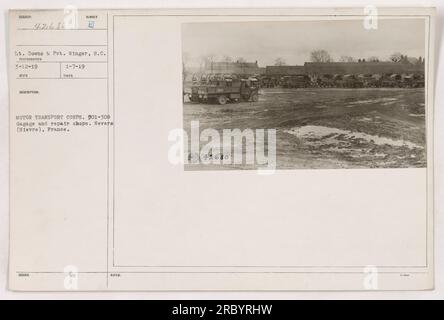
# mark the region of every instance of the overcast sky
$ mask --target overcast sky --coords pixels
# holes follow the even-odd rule
[[[343,55],[353,56],[357,59],[376,56],[385,61],[393,52],[399,52],[414,57],[424,56],[425,46],[425,23],[423,19],[378,19],[378,30],[366,30],[363,25],[363,20],[359,20],[268,22],[233,22],[191,23],[183,24],[182,33],[183,51],[187,56],[189,60],[196,62],[199,57],[210,54],[214,54],[220,57],[227,55],[233,58],[243,57],[248,61],[258,61],[260,66],[273,65],[277,57],[281,57],[290,65],[302,64],[309,60],[310,52],[317,49],[326,49],[336,61]]]

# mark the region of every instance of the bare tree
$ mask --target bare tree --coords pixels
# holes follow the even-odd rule
[[[221,61],[227,63],[231,62],[233,61],[232,57],[231,57],[227,55],[223,56],[223,57]]]
[[[185,81],[188,75],[188,65],[190,58],[190,56],[188,52],[184,52],[182,56],[183,72],[183,81]]]
[[[185,82],[187,78],[188,74],[188,73],[185,63],[183,63],[183,69],[182,73],[183,77],[183,82]]]
[[[310,59],[313,62],[323,62],[321,63],[329,62],[333,62],[333,60],[330,55],[326,50],[316,50],[311,52]]]
[[[286,61],[283,58],[279,57],[275,60],[275,66],[284,66],[286,65]]]
[[[390,57],[390,60],[393,62],[400,62],[402,61],[404,56],[400,53],[398,52],[393,53]]]
[[[340,57],[340,62],[345,62],[349,63],[354,62],[356,61],[354,57],[350,56],[349,56],[344,55]]]
[[[408,63],[413,64],[417,64],[419,63],[419,59],[415,57],[407,57],[406,55],[406,59]]]
[[[206,54],[208,55],[201,56],[199,59],[199,66],[200,72],[202,72],[206,69],[212,69],[212,65],[215,60],[216,56],[217,55],[211,54]]]

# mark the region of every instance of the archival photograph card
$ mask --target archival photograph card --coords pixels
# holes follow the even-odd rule
[[[195,9],[86,10],[70,7],[59,10],[10,10],[9,17],[10,157],[10,251],[9,288],[15,291],[164,291],[429,290],[434,288],[433,230],[433,142],[435,9],[429,8]]]

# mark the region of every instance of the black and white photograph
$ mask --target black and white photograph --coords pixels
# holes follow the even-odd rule
[[[271,151],[275,152],[277,169],[388,168],[421,168],[426,166],[425,88],[427,63],[424,19],[380,18],[375,27],[357,18],[308,21],[275,21],[188,23],[182,25],[183,69],[183,119],[188,141],[186,168],[191,170],[248,169],[260,167],[254,153],[259,148],[258,142],[265,140],[264,155]],[[189,150],[193,122],[200,132],[209,128],[219,132],[218,143],[197,153]],[[267,143],[267,131],[275,130],[275,145]],[[237,138],[223,139],[227,130],[241,135]],[[243,153],[242,161],[229,161],[237,151]],[[258,130],[265,130],[264,138],[258,139]],[[251,141],[255,142],[251,149],[247,145]]]

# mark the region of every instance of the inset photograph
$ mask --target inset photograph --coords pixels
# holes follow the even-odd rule
[[[425,91],[427,60],[425,45],[425,25],[423,19],[381,19],[374,28],[367,28],[361,19],[344,20],[237,22],[186,23],[182,25],[183,95],[183,123],[185,134],[185,170],[252,169],[264,168],[283,169],[385,168],[426,168],[426,150]]]

